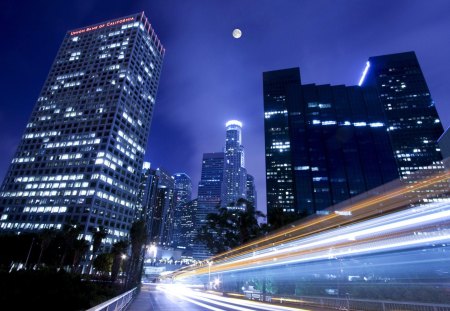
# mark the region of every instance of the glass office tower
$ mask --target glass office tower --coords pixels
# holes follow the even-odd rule
[[[273,222],[273,211],[293,213],[297,218],[313,214],[342,201],[399,177],[387,132],[386,121],[375,91],[356,87],[307,84],[301,86],[299,68],[264,73],[264,83],[266,146],[266,167],[269,222]]]
[[[398,168],[402,179],[409,179],[413,176],[425,176],[443,170],[442,157],[437,140],[443,134],[443,129],[428,87],[417,58],[414,52],[402,53],[371,57],[366,64],[365,74],[361,78],[359,85],[365,88],[376,88],[381,105],[387,118],[389,135],[393,148]]]
[[[201,179],[198,186],[197,213],[196,211],[195,224],[196,230],[199,230],[202,226],[206,224],[206,220],[207,214],[217,212],[217,208],[220,204],[221,200],[223,176],[224,176],[224,152],[215,152],[213,153],[204,153],[202,161]],[[211,254],[204,244],[196,243],[193,250],[193,257],[197,259],[203,259],[209,257]]]
[[[189,215],[189,213],[186,214],[184,210],[186,208],[186,204],[191,201],[192,197],[192,182],[190,177],[185,173],[177,173],[173,175],[174,181],[174,209],[173,234],[173,238],[174,246],[179,246],[186,247],[186,241],[183,234],[183,227],[184,215]]]
[[[246,187],[247,173],[245,167],[244,147],[242,145],[242,122],[235,120],[231,120],[226,123],[226,141],[224,155],[224,161],[222,193],[221,203],[223,207],[235,202],[240,198],[246,198]]]
[[[40,230],[46,228],[61,229],[64,224],[71,222],[82,224],[87,240],[89,237],[89,228],[101,225],[108,229],[107,244],[126,237],[134,219],[142,165],[147,143],[164,53],[164,49],[144,14],[140,13],[67,32],[45,82],[19,145],[3,183],[0,196],[0,230],[18,232]]]
[[[267,197],[269,222],[274,221],[270,217],[272,211],[291,212],[300,217],[309,215],[399,177],[405,180],[416,180],[443,170],[442,158],[437,141],[443,130],[428,88],[414,52],[370,57],[358,86],[301,85],[299,68],[294,68],[263,73],[264,93],[266,161]]]

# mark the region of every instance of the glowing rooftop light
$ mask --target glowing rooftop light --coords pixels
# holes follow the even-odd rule
[[[366,65],[360,80],[358,84],[358,86],[361,86],[364,81],[365,78],[370,67],[370,62],[368,61],[367,60]]]
[[[228,127],[232,125],[236,125],[237,126],[242,127],[242,122],[241,122],[237,120],[231,120],[226,123],[226,127]]]

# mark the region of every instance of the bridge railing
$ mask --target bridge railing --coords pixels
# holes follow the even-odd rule
[[[125,310],[132,301],[133,299],[137,294],[137,287],[134,288],[103,303],[93,307],[85,311],[120,311]]]
[[[377,311],[394,311],[398,310],[419,311],[450,311],[450,305],[446,304],[423,303],[413,302],[373,300],[344,298],[338,298],[310,296],[289,296],[277,297],[271,296],[270,300],[280,303],[287,303],[292,304],[293,300],[295,304],[317,306],[329,308],[333,308],[339,310]],[[258,296],[246,297],[255,300],[262,300],[262,295]]]

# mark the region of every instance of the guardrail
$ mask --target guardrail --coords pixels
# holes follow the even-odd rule
[[[85,311],[121,311],[126,309],[136,295],[137,293],[137,287],[134,288],[103,303],[91,308]]]
[[[395,311],[399,310],[420,311],[450,311],[450,304],[445,304],[425,303],[401,301],[359,299],[345,298],[334,298],[311,296],[285,296],[281,297],[273,296],[266,296],[266,300],[283,304],[298,305],[319,306],[323,308],[328,308],[340,310],[377,311]],[[262,301],[263,294],[245,295],[249,299],[258,300]],[[267,297],[271,297],[268,300]]]

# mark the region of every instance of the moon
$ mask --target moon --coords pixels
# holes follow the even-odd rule
[[[242,35],[242,31],[239,29],[237,28],[233,30],[232,34],[234,38],[239,39]]]

